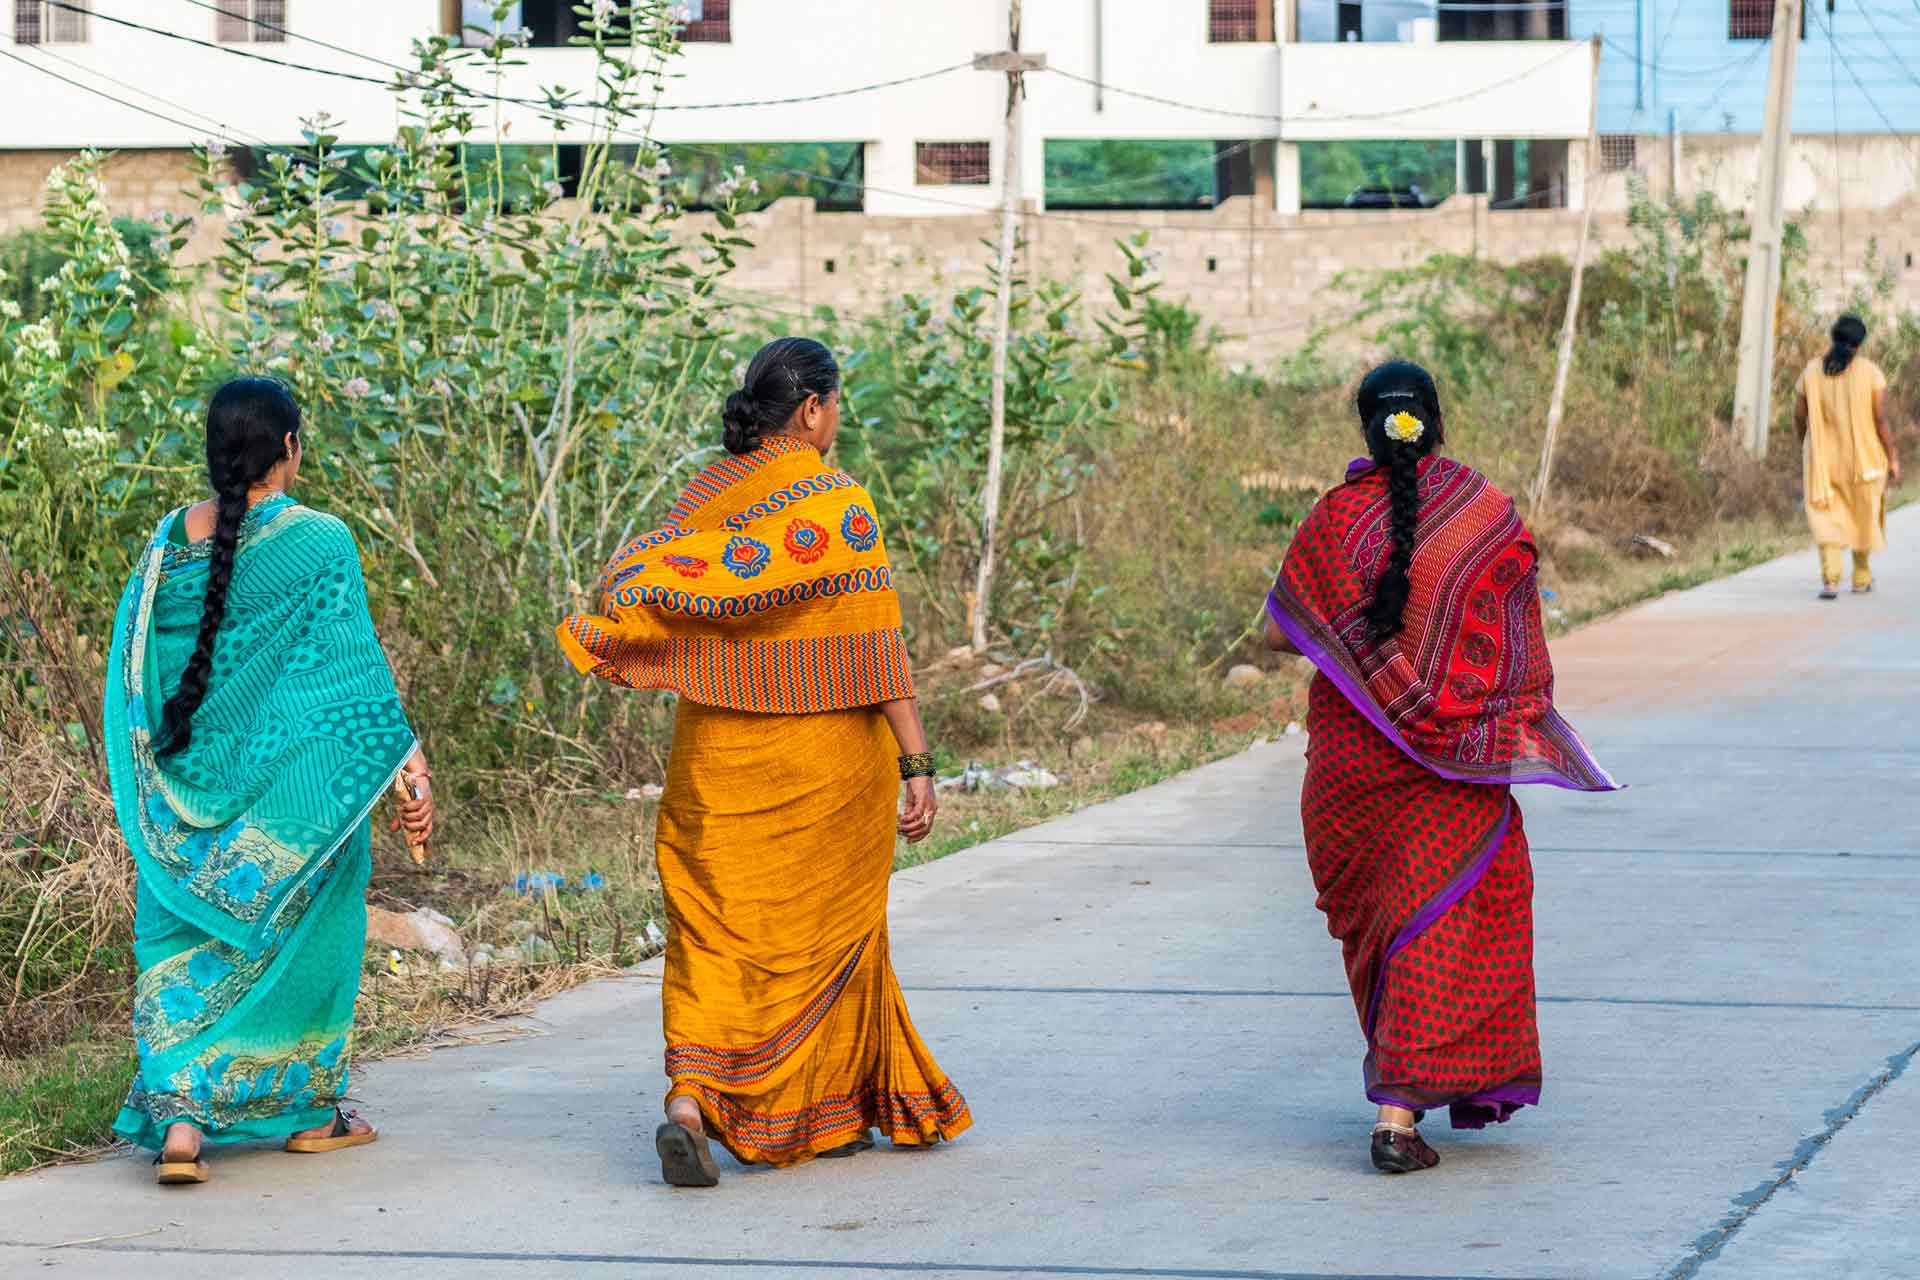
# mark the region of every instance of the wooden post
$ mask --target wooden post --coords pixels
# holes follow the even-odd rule
[[[1529,515],[1539,510],[1547,498],[1557,434],[1563,416],[1565,391],[1571,364],[1593,216],[1600,181],[1597,119],[1598,75],[1601,53],[1600,37],[1596,36],[1591,43],[1592,50],[1590,122],[1583,179],[1583,206],[1581,228],[1560,341],[1555,379],[1548,412],[1539,469],[1530,494]]]
[[[979,653],[987,648],[992,580],[997,550],[997,525],[1004,465],[1006,376],[1010,335],[1010,311],[1021,175],[1020,140],[1020,114],[1024,71],[1045,69],[1045,55],[1023,55],[1020,51],[1021,0],[1010,0],[1008,49],[1004,53],[975,55],[974,69],[1005,71],[1007,81],[1002,212],[999,251],[988,458],[982,505],[982,544],[971,623],[971,647]]]
[[[1783,203],[1787,153],[1791,138],[1791,101],[1799,41],[1802,0],[1776,0],[1771,38],[1772,56],[1749,254],[1742,303],[1742,319],[1733,426],[1754,456],[1766,455],[1771,419],[1771,400],[1777,300],[1781,279],[1781,252],[1784,227]]]

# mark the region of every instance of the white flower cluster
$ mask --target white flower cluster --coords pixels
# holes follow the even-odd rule
[[[604,29],[613,23],[618,11],[616,0],[594,0],[593,11],[593,22],[596,26]]]
[[[744,166],[734,165],[732,175],[716,185],[714,192],[715,198],[723,202],[731,201],[742,190],[753,195],[758,195],[760,187],[756,179],[747,178]]]
[[[79,427],[65,428],[62,433],[68,447],[78,452],[99,456],[109,454],[116,448],[118,442],[115,435],[91,424]]]
[[[23,325],[14,336],[14,341],[19,349],[47,360],[57,360],[60,356],[59,343],[51,328],[45,321]]]
[[[355,376],[347,381],[342,388],[343,393],[351,399],[360,399],[364,398],[372,393],[372,385],[365,376]]]

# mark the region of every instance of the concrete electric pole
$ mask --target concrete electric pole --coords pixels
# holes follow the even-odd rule
[[[1781,251],[1784,226],[1783,202],[1788,149],[1791,138],[1791,106],[1803,0],[1775,0],[1771,42],[1771,65],[1760,158],[1760,173],[1751,223],[1751,241],[1744,288],[1733,427],[1754,456],[1765,456],[1770,431],[1772,378],[1775,347],[1775,315],[1782,274]]]
[[[971,648],[983,653],[988,643],[989,604],[997,547],[997,524],[1004,464],[1006,379],[1010,333],[1010,310],[1021,174],[1020,139],[1020,110],[1024,93],[1023,72],[1046,69],[1045,55],[1021,53],[1021,0],[1010,0],[1008,49],[1004,52],[976,54],[974,69],[1004,72],[1007,78],[1007,96],[1003,174],[1002,222],[998,258],[996,325],[993,355],[989,448],[983,497],[982,544],[971,622]]]

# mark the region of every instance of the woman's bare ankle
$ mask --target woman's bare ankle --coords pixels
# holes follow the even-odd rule
[[[1416,1117],[1411,1109],[1390,1105],[1380,1105],[1376,1123],[1399,1126],[1411,1130],[1416,1124]]]
[[[163,1141],[163,1154],[181,1156],[191,1159],[198,1157],[202,1141],[200,1131],[193,1125],[183,1122],[176,1122],[167,1128]]]
[[[704,1132],[703,1118],[698,1103],[691,1098],[682,1096],[670,1100],[666,1106],[666,1113],[669,1121],[693,1132]]]

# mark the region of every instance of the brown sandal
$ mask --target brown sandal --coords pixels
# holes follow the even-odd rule
[[[706,1134],[669,1120],[656,1130],[656,1149],[661,1161],[662,1178],[668,1185],[683,1187],[714,1187],[719,1183],[719,1169]]]
[[[336,1108],[334,1122],[326,1136],[318,1138],[308,1137],[289,1137],[284,1148],[287,1152],[309,1154],[326,1153],[372,1143],[377,1140],[377,1131],[370,1123],[365,1132],[354,1132],[351,1126],[353,1120],[362,1119],[355,1112]]]
[[[1374,1167],[1384,1173],[1395,1174],[1419,1171],[1433,1167],[1439,1163],[1439,1153],[1429,1146],[1416,1130],[1410,1127],[1383,1122],[1374,1127],[1371,1138],[1371,1156]]]
[[[209,1180],[210,1173],[207,1163],[196,1154],[193,1158],[186,1160],[169,1159],[164,1149],[153,1161],[156,1171],[156,1183],[163,1186],[203,1184]]]

